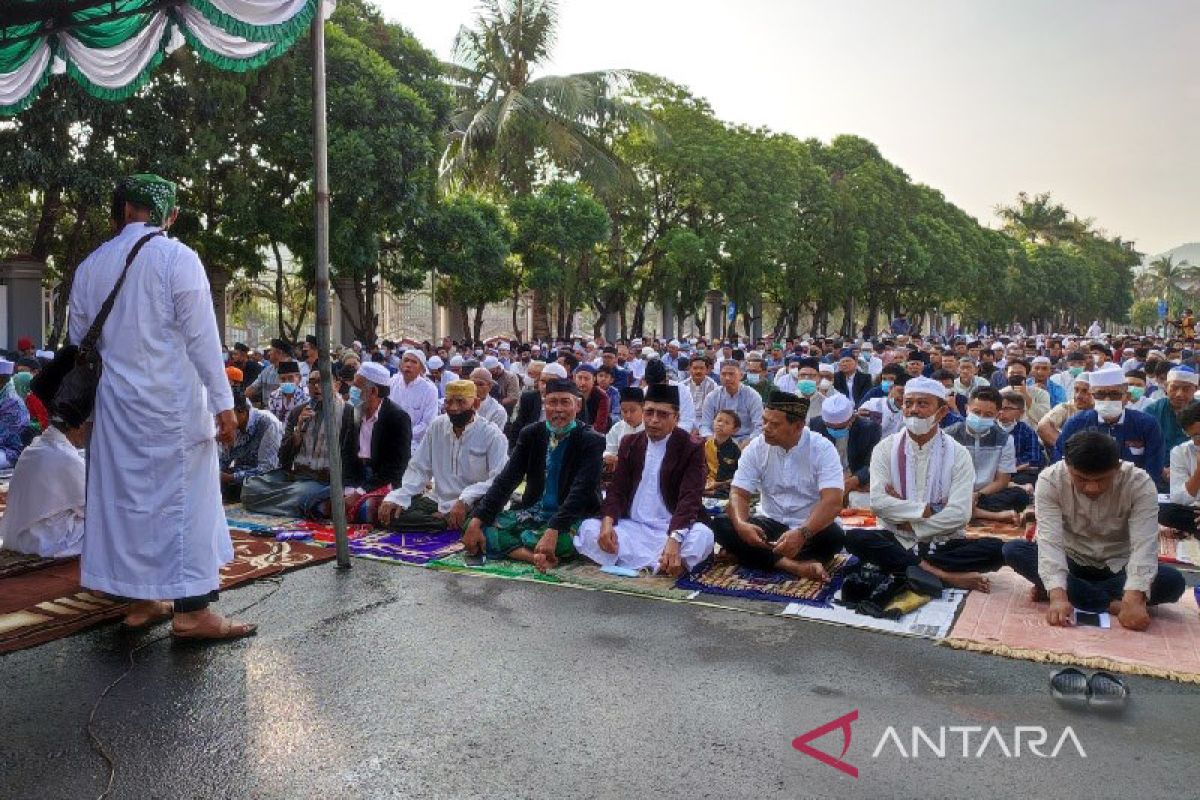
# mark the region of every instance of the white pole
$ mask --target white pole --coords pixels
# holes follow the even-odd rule
[[[326,87],[324,17],[325,0],[317,0],[311,31],[313,54],[313,157],[314,161],[316,256],[316,329],[319,353],[318,367],[321,374],[322,408],[328,443],[330,478],[330,511],[335,531],[337,564],[340,569],[350,569],[343,490],[339,427],[341,421],[336,419],[330,355],[329,198],[327,151]]]

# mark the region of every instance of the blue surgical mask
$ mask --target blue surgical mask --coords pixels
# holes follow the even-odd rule
[[[806,396],[810,396],[816,392],[817,385],[815,381],[811,379],[802,379],[798,381],[797,387],[801,394]]]
[[[298,388],[296,384],[292,383],[283,383],[280,387],[281,392],[286,395],[290,395],[295,394]]]
[[[831,428],[827,427],[826,429],[830,437],[834,439],[843,439],[848,437],[849,433],[849,428]]]
[[[351,406],[356,407],[360,406],[363,399],[361,389],[357,386],[351,386],[347,400]]]
[[[973,413],[968,413],[966,420],[966,426],[973,432],[979,434],[985,433],[992,428],[995,423],[995,419],[984,418],[977,414]]]
[[[880,385],[881,389],[885,394],[890,392],[894,385],[894,381],[890,380],[883,380]]]
[[[761,375],[757,373],[746,373],[745,378],[747,382],[752,385],[759,383]]]

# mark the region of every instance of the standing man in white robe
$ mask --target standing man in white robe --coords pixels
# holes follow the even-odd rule
[[[412,428],[412,447],[415,451],[430,424],[439,412],[439,400],[437,387],[426,377],[426,357],[422,350],[415,348],[405,351],[400,361],[399,373],[392,378],[389,389],[389,398],[409,415]]]
[[[114,193],[112,211],[118,234],[95,251],[77,268],[70,298],[70,340],[80,343],[123,270],[129,253],[140,239],[154,233],[134,259],[96,345],[105,365],[96,396],[88,465],[86,530],[82,553],[81,582],[84,587],[136,600],[125,620],[129,627],[145,627],[173,616],[173,636],[192,639],[231,639],[253,634],[257,626],[225,618],[208,609],[219,588],[219,568],[234,556],[221,498],[218,470],[218,442],[232,444],[237,426],[229,383],[225,373],[209,284],[196,251],[163,235],[177,214],[174,184],[154,175],[135,175],[124,180]]]

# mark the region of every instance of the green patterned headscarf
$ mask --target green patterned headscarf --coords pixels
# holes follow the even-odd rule
[[[124,179],[122,186],[124,196],[127,201],[151,210],[150,223],[162,227],[176,202],[176,184],[156,175],[147,173],[132,175]]]

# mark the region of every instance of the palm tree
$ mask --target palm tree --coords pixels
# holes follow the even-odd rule
[[[577,173],[600,194],[628,179],[628,171],[604,141],[602,131],[613,123],[645,124],[648,118],[643,110],[617,98],[619,87],[638,73],[616,69],[574,74],[533,76],[534,69],[549,56],[554,43],[558,14],[556,0],[485,0],[472,26],[461,28],[454,41],[454,63],[445,65],[457,100],[440,165],[442,187],[473,186],[511,196],[529,194],[539,172],[554,167]],[[532,336],[543,338],[550,336],[546,299],[535,292]]]
[[[1157,258],[1149,264],[1144,275],[1144,283],[1149,293],[1165,299],[1177,314],[1182,311],[1182,305],[1187,302],[1187,297],[1193,295],[1200,280],[1200,268],[1191,265],[1186,259],[1175,263],[1172,255],[1164,255]]]
[[[1016,206],[996,206],[996,213],[1002,220],[1004,230],[1018,240],[1045,245],[1068,241],[1078,241],[1091,228],[1091,220],[1082,220],[1070,213],[1063,205],[1053,202],[1049,193],[1035,194],[1032,198],[1025,192],[1020,192]]]

